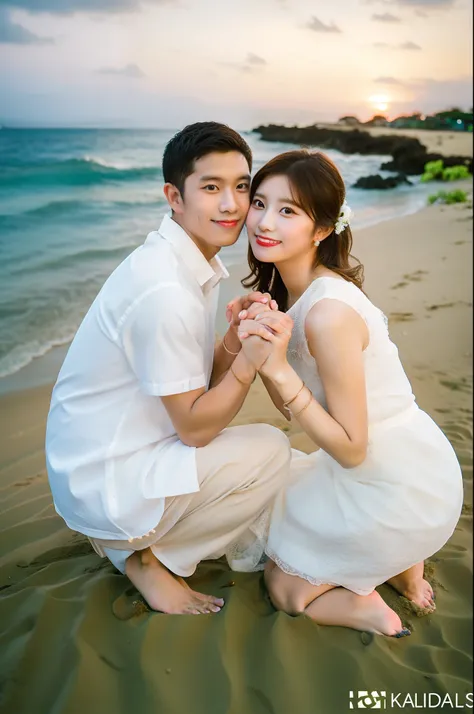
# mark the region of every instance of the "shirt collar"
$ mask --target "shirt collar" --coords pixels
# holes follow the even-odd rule
[[[183,228],[168,215],[165,215],[158,231],[161,237],[173,245],[186,265],[196,278],[201,288],[207,287],[206,283],[210,283],[209,287],[213,287],[222,280],[230,276],[221,259],[216,255],[209,262]]]

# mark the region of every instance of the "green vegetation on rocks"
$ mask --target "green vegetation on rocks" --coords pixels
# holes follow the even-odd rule
[[[425,163],[424,172],[421,177],[421,182],[428,182],[433,180],[448,181],[467,179],[471,176],[466,165],[457,165],[445,168],[442,160],[437,160]]]

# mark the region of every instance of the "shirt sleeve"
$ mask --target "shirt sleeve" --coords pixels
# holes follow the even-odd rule
[[[154,289],[141,298],[129,311],[120,331],[120,337],[126,357],[144,392],[150,395],[163,396],[182,393],[206,386],[207,382],[204,345],[206,333],[206,319],[204,306],[194,297],[179,285],[170,285]]]

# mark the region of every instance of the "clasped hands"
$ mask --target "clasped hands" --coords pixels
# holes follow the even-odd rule
[[[279,311],[276,301],[267,293],[263,294],[256,291],[242,298],[236,298],[227,305],[226,315],[231,327],[235,330],[242,345],[242,349],[247,359],[262,375],[270,377],[287,364],[287,350],[293,327],[293,320],[285,313]]]

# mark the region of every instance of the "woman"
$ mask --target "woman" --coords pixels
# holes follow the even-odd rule
[[[292,150],[273,159],[257,172],[251,187],[251,206],[247,220],[251,275],[242,283],[272,295],[280,310],[264,310],[260,304],[241,314],[239,333],[246,355],[253,359],[277,408],[286,416],[295,418],[320,449],[309,455],[295,453],[292,482],[280,496],[273,510],[267,546],[266,583],[274,606],[291,614],[304,613],[320,624],[340,625],[397,637],[411,634],[374,589],[385,581],[423,609],[434,610],[434,596],[430,584],[423,578],[424,560],[445,545],[457,524],[462,504],[462,476],[455,453],[439,427],[418,407],[394,345],[389,338],[386,318],[362,291],[363,268],[350,257],[352,241],[343,180],[334,164],[324,154]]]

